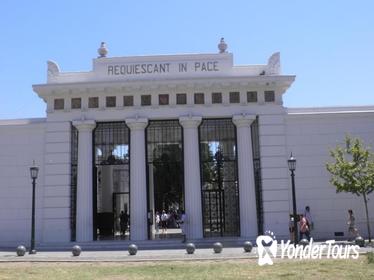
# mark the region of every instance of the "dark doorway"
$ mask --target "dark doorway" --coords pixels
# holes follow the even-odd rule
[[[163,121],[150,121],[146,131],[147,139],[147,158],[148,180],[148,199],[149,221],[149,238],[153,239],[177,237],[181,237],[181,231],[178,223],[181,211],[184,210],[184,183],[182,129],[178,120],[165,120]]]
[[[111,122],[109,123],[98,123],[94,133],[94,191],[94,203],[93,207],[94,215],[94,238],[97,240],[124,239],[129,239],[130,203],[129,174],[129,130],[124,122]]]
[[[130,199],[129,194],[128,192],[124,192],[122,193],[113,193],[113,209],[114,217],[117,217],[114,222],[114,235],[117,237],[121,237],[121,240],[122,239],[129,236],[129,221],[130,223],[129,216],[129,209]]]

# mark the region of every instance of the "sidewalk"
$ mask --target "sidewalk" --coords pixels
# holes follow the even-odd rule
[[[212,249],[198,249],[197,247],[194,254],[187,254],[186,250],[182,249],[147,250],[138,250],[136,255],[132,256],[126,251],[83,251],[79,257],[73,257],[71,251],[45,252],[38,252],[34,255],[30,255],[27,253],[22,257],[17,257],[15,250],[13,252],[7,251],[0,251],[0,262],[132,262],[155,261],[174,261],[197,260],[212,260],[257,258],[257,251],[255,247],[251,253],[245,253],[243,248],[224,248],[221,254],[214,253]]]

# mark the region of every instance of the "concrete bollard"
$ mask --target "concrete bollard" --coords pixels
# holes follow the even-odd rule
[[[26,247],[22,245],[21,245],[17,247],[16,250],[17,256],[24,256],[26,252]]]
[[[299,241],[299,245],[304,247],[308,245],[309,243],[309,241],[308,240],[304,238],[305,239],[303,239]]]
[[[193,254],[196,248],[194,244],[193,243],[190,243],[186,244],[186,250],[188,254]]]
[[[213,244],[213,247],[214,253],[221,253],[223,249],[223,247],[222,243],[218,242],[217,242]]]
[[[359,236],[355,238],[355,244],[361,247],[365,247],[365,240],[360,236]]]
[[[73,256],[75,256],[75,257],[80,255],[82,250],[81,251],[81,247],[77,245],[75,245],[74,247],[73,245],[72,252]]]
[[[133,244],[131,244],[130,246],[129,244],[128,251],[130,255],[136,255],[138,250],[138,249],[137,245]]]
[[[245,241],[243,247],[244,247],[244,251],[247,253],[250,253],[252,250],[253,246],[251,242],[249,241]]]

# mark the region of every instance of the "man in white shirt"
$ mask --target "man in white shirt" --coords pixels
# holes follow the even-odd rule
[[[183,241],[181,242],[185,243],[186,241],[186,229],[187,217],[184,210],[182,210],[181,213],[179,224],[181,231],[181,235],[182,233]]]
[[[165,211],[164,209],[162,212],[161,219],[162,229],[162,233],[167,233],[167,227],[168,215]]]

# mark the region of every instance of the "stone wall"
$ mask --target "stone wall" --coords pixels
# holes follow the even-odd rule
[[[42,221],[44,213],[43,208],[44,200],[43,196],[44,188],[44,161],[45,119],[33,119],[31,120],[1,121],[0,124],[0,226],[0,246],[13,246],[21,243],[26,245],[30,244],[32,197],[32,181],[30,175],[30,168],[35,160],[36,165],[40,167],[39,175],[36,184],[36,243],[39,243],[43,236],[43,225]]]
[[[297,165],[295,173],[297,205],[298,213],[303,213],[306,205],[310,205],[315,227],[312,235],[319,239],[336,238],[334,232],[343,232],[346,239],[347,235],[347,209],[353,209],[356,219],[357,227],[362,235],[367,236],[365,210],[362,197],[358,197],[349,193],[336,193],[335,188],[329,183],[330,175],[327,171],[325,165],[328,161],[333,162],[329,154],[329,150],[339,144],[343,144],[346,133],[363,139],[366,145],[374,146],[374,112],[365,112],[363,107],[354,113],[350,107],[351,112],[343,111],[328,112],[325,108],[324,112],[290,112],[286,118],[287,154],[293,153],[297,160]],[[371,224],[374,229],[374,197],[372,193],[369,197],[369,216],[371,212]],[[290,196],[290,209],[292,209],[292,201]],[[291,186],[290,177],[288,185]]]

